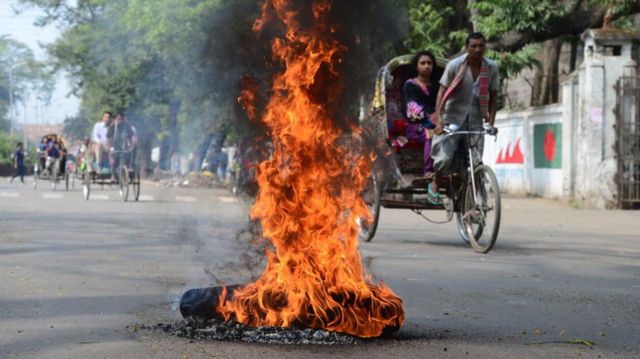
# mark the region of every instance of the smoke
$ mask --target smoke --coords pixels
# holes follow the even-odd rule
[[[268,21],[262,24],[260,31],[254,31],[254,23],[260,12],[259,0],[237,0],[224,3],[223,9],[212,17],[208,30],[209,36],[204,53],[212,55],[205,59],[206,66],[217,69],[212,80],[226,102],[233,103],[243,90],[252,87],[258,98],[252,103],[256,108],[257,116],[248,116],[239,104],[235,106],[235,126],[244,135],[246,142],[261,145],[268,139],[268,132],[260,123],[261,114],[271,94],[271,81],[274,75],[282,70],[283,65],[272,58],[271,47],[274,38],[285,38],[284,30],[279,21]],[[333,85],[342,87],[341,97],[336,104],[334,124],[348,133],[357,124],[362,97],[367,108],[373,95],[375,78],[378,71],[401,45],[401,39],[407,28],[403,9],[394,5],[395,1],[375,0],[350,0],[333,2],[329,21],[334,27],[335,33],[326,35],[335,36],[346,49],[341,55],[339,82]],[[254,279],[261,272],[255,269],[264,265],[263,255],[266,244],[256,224],[251,222],[246,230],[239,233],[237,244],[241,259],[239,263],[226,263],[209,270],[213,278],[216,273],[223,273],[233,267],[250,271]],[[312,22],[311,1],[293,1],[291,8],[298,12],[296,18],[304,28]],[[351,139],[339,144],[367,151],[378,144],[378,139],[365,137],[365,139]],[[268,156],[269,151],[262,151],[263,156]],[[324,84],[318,84],[318,89],[322,90]],[[260,161],[264,157],[254,159]]]
[[[338,40],[348,49],[343,55],[341,73],[341,85],[344,89],[340,105],[344,115],[353,120],[357,119],[360,103],[360,97],[371,98],[376,73],[382,64],[386,63],[393,52],[401,47],[401,39],[407,28],[403,8],[394,5],[395,1],[375,0],[334,1],[330,20],[336,27]],[[282,64],[273,61],[271,53],[271,44],[275,37],[284,37],[282,25],[277,22],[268,23],[258,32],[253,30],[254,21],[259,14],[261,0],[235,0],[227,3],[220,12],[215,15],[208,30],[210,34],[206,52],[212,54],[208,61],[209,66],[219,69],[213,80],[221,89],[227,89],[229,96],[224,100],[232,101],[242,89],[238,86],[243,75],[250,75],[258,79],[261,85],[262,106],[270,96],[271,86],[270,81],[273,75],[281,69]],[[293,3],[292,8],[299,11],[297,18],[302,24],[311,22],[311,0],[298,0]],[[248,120],[242,112],[237,119],[236,125],[245,128]]]

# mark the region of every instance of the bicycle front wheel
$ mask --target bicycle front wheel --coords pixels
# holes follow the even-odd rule
[[[475,251],[479,253],[488,253],[494,246],[498,235],[501,218],[501,198],[498,183],[495,175],[489,166],[480,165],[474,170],[475,188],[475,197],[473,191],[473,187],[470,179],[467,186],[462,214],[459,222],[464,229],[464,234],[463,239],[467,239]]]
[[[50,179],[53,192],[54,191],[56,191],[58,179],[58,167],[55,162],[51,165],[50,173],[51,171]]]
[[[84,198],[88,201],[90,197],[90,193],[91,185],[92,178],[91,177],[92,175],[89,169],[86,169],[83,175],[83,194]]]

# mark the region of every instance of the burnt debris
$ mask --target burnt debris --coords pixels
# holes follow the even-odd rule
[[[268,327],[249,327],[233,321],[224,321],[217,319],[204,321],[192,319],[173,323],[162,323],[151,326],[145,325],[132,325],[127,328],[135,333],[140,330],[145,331],[159,332],[199,341],[213,340],[228,341],[241,341],[251,343],[297,345],[350,345],[363,343],[363,339],[344,334],[329,332],[324,330]]]

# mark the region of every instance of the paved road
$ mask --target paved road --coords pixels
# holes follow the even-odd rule
[[[168,189],[144,182],[141,203],[121,203],[115,190],[94,191],[93,201],[84,201],[79,190],[59,192],[16,185],[0,178],[0,358],[118,358],[293,357],[414,357],[447,358],[470,357],[510,358],[589,357],[639,357],[640,353],[640,220],[637,212],[578,211],[555,202],[537,199],[505,199],[503,227],[496,249],[488,255],[476,255],[457,237],[453,224],[434,226],[407,211],[384,209],[378,235],[372,242],[361,245],[364,258],[376,276],[386,281],[404,300],[407,319],[398,339],[376,341],[362,345],[325,347],[256,345],[243,343],[213,342],[200,343],[156,333],[126,329],[134,323],[151,324],[178,319],[174,303],[185,289],[213,284],[218,280],[243,283],[251,275],[241,264],[242,252],[235,233],[245,225],[248,207],[221,190]],[[578,343],[582,341],[596,342],[592,347]]]

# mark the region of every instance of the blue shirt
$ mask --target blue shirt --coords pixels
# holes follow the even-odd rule
[[[23,166],[24,164],[24,150],[20,149],[19,149],[15,151],[14,156],[15,159],[18,166]]]
[[[59,158],[60,156],[60,152],[57,146],[52,143],[49,147],[48,152],[48,156],[54,158]]]

